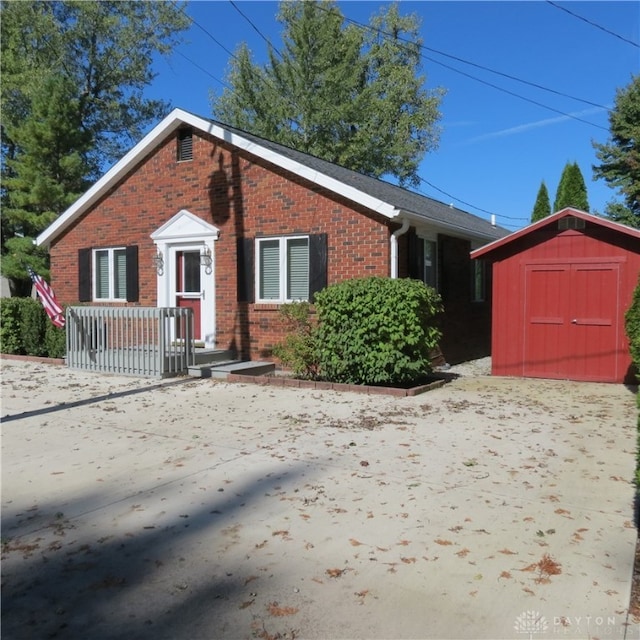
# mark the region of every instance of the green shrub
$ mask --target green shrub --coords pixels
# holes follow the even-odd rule
[[[640,371],[640,276],[634,292],[631,305],[625,315],[625,325],[626,333],[629,339],[631,357],[638,371]]]
[[[21,307],[23,298],[3,298],[0,304],[0,353],[11,354],[25,354],[24,347],[22,338],[20,316],[21,318]]]
[[[316,295],[315,304],[317,312],[318,326],[315,336],[318,356],[318,374],[321,379],[343,383],[381,385],[403,385],[419,381],[431,371],[430,351],[437,346],[441,335],[433,319],[442,309],[440,297],[436,291],[417,280],[371,277],[344,281],[328,287]]]
[[[45,348],[46,356],[52,358],[63,358],[66,354],[66,332],[64,328],[56,327],[52,322],[47,321],[45,336]]]
[[[311,305],[307,302],[295,302],[284,305],[280,308],[280,314],[287,334],[284,340],[273,348],[273,354],[281,360],[282,364],[291,369],[296,378],[309,379],[317,378],[318,365],[314,323],[312,322]]]
[[[21,313],[21,333],[25,351],[28,355],[37,356],[46,356],[45,339],[46,325],[50,321],[40,302],[32,298],[24,298]]]
[[[66,353],[66,331],[54,326],[47,315],[39,300],[21,297],[3,298],[0,307],[0,353],[61,358]]]

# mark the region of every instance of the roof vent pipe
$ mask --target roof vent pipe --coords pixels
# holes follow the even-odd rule
[[[410,224],[407,218],[403,219],[402,226],[397,230],[391,234],[390,241],[391,279],[395,279],[398,278],[398,237],[409,231]]]
[[[491,224],[494,228],[496,225],[496,216],[495,214],[491,214]]]

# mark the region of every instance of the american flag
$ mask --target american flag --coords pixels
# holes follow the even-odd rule
[[[65,318],[63,310],[59,304],[53,291],[49,284],[40,276],[33,271],[31,267],[27,267],[28,271],[39,298],[47,314],[54,325],[60,328],[65,327]]]

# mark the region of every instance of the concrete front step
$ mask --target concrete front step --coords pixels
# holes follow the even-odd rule
[[[196,365],[211,365],[215,363],[225,363],[235,359],[236,355],[232,350],[216,349],[196,348],[194,359]]]
[[[252,361],[225,361],[197,364],[188,368],[189,376],[207,378],[205,377],[224,378],[231,373],[255,376],[266,375],[275,371],[275,364],[270,362]]]

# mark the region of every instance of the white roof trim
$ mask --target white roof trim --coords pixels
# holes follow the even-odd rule
[[[151,239],[155,242],[162,241],[191,238],[210,237],[217,241],[219,236],[220,230],[206,221],[196,216],[187,210],[182,209],[150,235]]]
[[[170,134],[184,124],[221,139],[256,156],[372,210],[390,219],[397,217],[399,213],[398,209],[389,203],[381,200],[286,157],[230,131],[215,123],[180,109],[174,109],[118,162],[114,165],[87,191],[35,239],[37,244],[47,246],[89,208],[101,198],[156,146]]]

